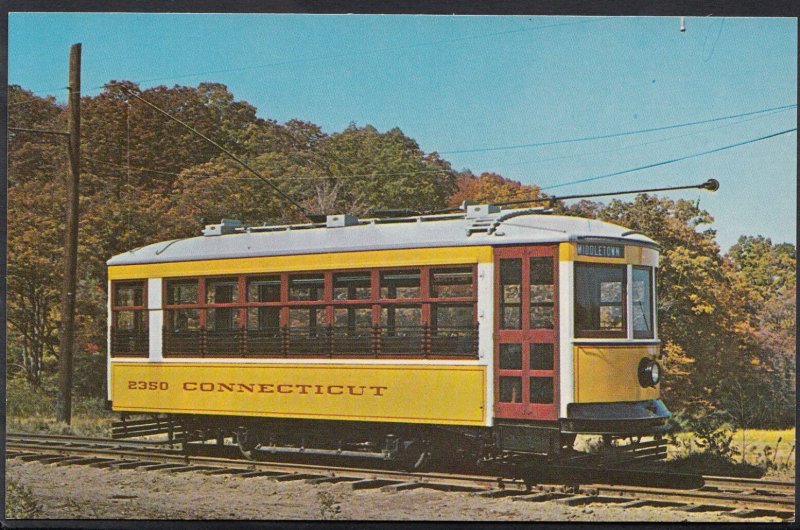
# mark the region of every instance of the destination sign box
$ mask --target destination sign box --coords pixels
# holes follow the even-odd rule
[[[577,243],[577,255],[596,257],[613,258],[624,258],[625,256],[624,245],[602,244],[595,244]]]

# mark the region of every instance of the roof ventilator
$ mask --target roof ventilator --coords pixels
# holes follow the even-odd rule
[[[503,214],[497,216],[493,218],[491,223],[485,232],[490,235],[494,234],[500,226],[502,224],[510,219],[524,215],[530,215],[552,213],[552,208],[527,208],[520,210],[511,210]],[[503,235],[499,233],[496,235]]]
[[[351,226],[358,224],[358,220],[355,216],[347,214],[339,214],[335,215],[328,215],[326,218],[326,227],[331,228]]]
[[[467,235],[469,236],[475,233],[487,233],[493,222],[496,214],[500,212],[500,208],[493,204],[469,204],[465,201],[461,206],[466,210],[465,219],[472,220],[471,224],[467,227]]]
[[[238,229],[242,227],[241,221],[232,219],[222,219],[219,224],[206,225],[203,231],[203,236],[215,236],[234,233]]]
[[[491,215],[499,213],[501,211],[500,207],[493,204],[465,204],[466,208],[466,212],[465,219],[478,219],[487,217]]]

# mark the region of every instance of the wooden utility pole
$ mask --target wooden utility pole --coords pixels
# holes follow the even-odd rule
[[[80,160],[80,107],[81,89],[80,84],[81,62],[81,43],[73,45],[70,50],[69,75],[68,123],[70,176],[67,180],[65,236],[65,256],[64,281],[62,297],[62,315],[60,343],[59,376],[59,389],[56,408],[57,420],[71,424],[71,401],[76,291],[79,195]]]

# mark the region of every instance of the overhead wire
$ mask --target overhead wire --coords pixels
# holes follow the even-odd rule
[[[671,159],[664,161],[648,164],[616,172],[585,178],[575,180],[559,184],[539,188],[542,190],[554,189],[581,183],[589,182],[621,175],[674,163],[681,161],[706,155],[758,142],[786,134],[797,131],[796,127],[767,135],[705,151]]]
[[[262,64],[223,69],[211,70],[170,76],[145,79],[133,82],[139,84],[161,81],[168,81],[213,74],[245,71],[308,62],[314,62],[360,55],[396,51],[451,43],[518,33],[524,33],[565,26],[594,23],[612,19],[617,17],[593,17],[583,20],[573,21],[523,28],[444,39],[404,45],[370,49],[336,54],[294,58]],[[107,84],[83,89],[88,91],[106,88]],[[33,94],[43,93],[47,91],[38,91]]]
[[[711,58],[713,56],[718,42],[725,24],[726,18],[727,17],[723,17],[716,36],[708,56],[703,58],[703,63],[707,63]],[[705,45],[707,41],[709,33],[707,32],[706,36],[706,40],[704,42],[703,46],[703,50],[705,50]]]
[[[316,216],[310,212],[303,206],[250,166],[233,153],[188,124],[140,96],[128,87],[124,85],[117,85],[128,95],[137,99],[163,115],[176,122],[213,145],[222,152],[248,170],[273,189],[278,195],[296,208],[305,216],[313,222]]]
[[[796,108],[797,103],[730,115],[702,120],[622,132],[565,139],[501,146],[485,147],[455,150],[439,151],[438,154],[460,154],[478,152],[485,152],[516,149],[574,143],[583,142],[627,136],[638,134],[642,134],[697,125],[732,119],[781,110]]]
[[[560,160],[565,160],[618,152],[669,141],[708,133],[714,131],[771,116],[788,110],[788,108],[780,108],[779,110],[775,110],[744,119],[738,120],[734,122],[692,132],[670,136],[653,140],[610,149],[597,150],[541,159],[535,159],[518,162],[496,164],[496,166],[503,167],[510,167],[528,164],[536,164]]]
[[[510,34],[538,31],[551,28],[598,22],[615,18],[616,17],[595,17],[584,20],[574,21],[524,28],[520,28],[496,32],[463,36],[398,46],[378,48],[328,55],[304,57],[254,65],[184,74],[174,76],[146,79],[135,82],[140,83],[148,83],[158,81],[173,80],[212,74],[236,72],[309,62],[314,62],[367,54],[388,52],[450,43],[491,37]]]
[[[434,170],[425,170],[402,172],[363,174],[339,175],[325,175],[301,177],[294,177],[284,176],[272,177],[273,180],[280,181],[293,181],[329,179],[349,179],[368,178],[384,176],[390,176],[407,175],[412,176],[421,173],[447,173],[456,171],[443,169],[438,169]],[[170,172],[141,167],[129,166],[108,161],[101,160],[86,156],[83,159],[103,165],[136,171],[152,173],[179,177],[192,176],[191,174]],[[224,177],[217,175],[198,175],[192,178],[217,178],[229,180],[261,180],[254,177]]]
[[[568,186],[602,179],[670,164],[685,160],[702,156],[754,143],[797,131],[796,127],[767,135],[705,151],[663,161],[640,166],[602,175],[579,179],[574,180],[559,184],[541,187],[537,186],[539,191],[550,190]],[[507,198],[507,200],[512,200],[525,195],[529,195],[533,190],[522,190]]]

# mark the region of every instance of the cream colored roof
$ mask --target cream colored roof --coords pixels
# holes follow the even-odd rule
[[[354,225],[332,228],[321,225],[300,225],[280,227],[242,227],[231,233],[213,236],[202,236],[156,243],[114,256],[106,263],[111,266],[120,265],[228,258],[294,255],[372,250],[485,245],[497,246],[587,240],[608,240],[655,247],[655,242],[644,235],[610,223],[582,218],[547,214],[539,210],[504,210],[476,219],[463,214],[405,218],[400,220],[363,220]]]

